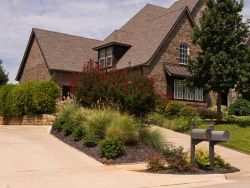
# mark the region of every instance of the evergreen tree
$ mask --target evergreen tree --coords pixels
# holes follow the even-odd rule
[[[8,72],[7,74],[2,65],[2,60],[0,60],[0,85],[4,85],[9,81],[8,74]]]
[[[244,43],[248,30],[247,24],[243,22],[241,12],[244,6],[243,0],[239,2],[235,0],[206,0],[207,9],[205,11],[200,20],[200,26],[195,27],[193,31],[193,42],[199,45],[201,49],[197,59],[191,61],[188,67],[191,74],[191,76],[188,80],[190,85],[194,87],[204,88],[207,91],[213,91],[217,93],[217,114],[218,120],[222,120],[221,106],[223,93],[228,95],[230,89],[234,88],[238,91],[244,90],[244,88],[249,79],[249,68],[250,66],[248,58],[248,51],[247,47]]]

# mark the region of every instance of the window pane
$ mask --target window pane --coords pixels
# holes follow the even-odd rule
[[[103,50],[100,50],[99,55],[99,59],[104,58],[105,58],[105,49],[101,49]]]
[[[203,89],[200,89],[196,88],[195,91],[195,100],[199,101],[203,101]]]
[[[112,56],[106,58],[107,66],[107,67],[112,66]]]
[[[112,47],[108,47],[110,48],[107,48],[106,54],[107,58],[108,56],[112,56]]]
[[[99,62],[99,66],[104,67],[105,67],[105,59],[100,59]]]
[[[177,99],[183,99],[183,81],[181,80],[174,80],[174,98]]]
[[[185,99],[188,100],[194,100],[194,91],[190,89],[187,87],[185,87]]]
[[[188,62],[188,52],[189,50],[187,45],[185,44],[181,44],[180,47],[180,52],[179,50],[180,56],[180,63],[183,64],[187,64]]]

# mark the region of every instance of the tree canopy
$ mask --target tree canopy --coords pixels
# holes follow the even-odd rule
[[[189,84],[194,87],[203,88],[208,91],[213,91],[217,93],[217,110],[218,118],[221,119],[221,94],[223,93],[228,94],[230,89],[234,88],[240,91],[244,90],[247,85],[250,76],[249,72],[250,68],[249,53],[248,49],[244,42],[247,36],[248,30],[248,26],[243,20],[241,13],[244,6],[243,1],[229,0],[205,0],[207,7],[200,20],[200,26],[196,26],[193,31],[193,42],[201,47],[201,51],[196,60],[192,60],[189,64],[189,71],[191,72],[191,76],[189,79]]]
[[[4,85],[9,81],[8,74],[8,72],[7,74],[3,67],[2,63],[3,63],[1,59],[0,61],[0,85]]]

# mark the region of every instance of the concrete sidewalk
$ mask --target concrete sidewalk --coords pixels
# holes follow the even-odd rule
[[[217,145],[215,148],[217,154],[218,153],[227,162],[234,166],[241,170],[240,171],[239,173],[235,173],[231,175],[227,175],[227,177],[231,177],[230,178],[243,176],[244,177],[249,176],[250,178],[250,155],[244,154],[240,152],[220,146]],[[190,136],[185,134],[180,133],[167,129],[155,126],[154,125],[153,129],[158,129],[162,134],[166,140],[166,142],[171,143],[174,145],[179,146],[183,146],[186,151],[190,151]],[[208,149],[208,144],[207,142],[203,142],[198,145],[198,147],[204,147]]]
[[[106,166],[101,164],[92,158],[74,149],[60,141],[50,134],[48,127],[32,127],[14,126],[12,127],[6,126],[0,128],[0,188],[70,188],[68,187],[77,188],[145,188],[168,187],[199,187],[207,185],[220,184],[226,184],[232,182],[225,179],[224,175],[169,175],[153,174],[129,171],[123,166]]]

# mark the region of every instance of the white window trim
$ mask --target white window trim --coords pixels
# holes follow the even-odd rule
[[[188,57],[190,54],[190,50],[188,45],[184,43],[180,45],[179,52],[179,57],[180,59],[179,64],[184,65],[188,65]],[[185,58],[183,57],[182,59],[181,54],[185,55],[185,50],[186,51],[187,57]],[[188,49],[183,48],[184,44],[187,48]],[[186,63],[182,63],[185,62],[186,61]],[[182,52],[184,53],[181,53]]]
[[[181,80],[175,79],[174,82],[174,99],[183,99],[184,98],[184,94],[183,90],[184,88],[182,84],[182,97],[180,97],[179,98],[178,93],[180,93],[177,89],[178,87],[177,82],[184,82]]]
[[[205,90],[196,88],[193,90],[190,89],[184,85],[183,80],[179,79],[174,79],[174,99],[184,100],[193,101],[200,101],[200,102],[204,101],[204,91]],[[182,90],[181,87],[178,87],[178,82],[182,82]],[[181,97],[179,97],[180,92],[179,89],[183,91],[182,92]],[[189,90],[189,95],[187,95],[187,90],[188,92]],[[190,93],[191,93],[193,94],[190,95]],[[193,97],[188,97],[191,96]]]

